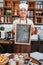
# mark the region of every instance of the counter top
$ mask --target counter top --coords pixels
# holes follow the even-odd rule
[[[31,59],[31,62],[36,64],[37,65],[41,65],[41,63],[37,60],[29,56],[29,54],[27,52],[28,56],[25,54],[27,53],[11,53],[10,55],[6,55],[9,57],[9,60],[14,58],[16,54],[17,55],[20,56],[20,55],[24,56],[24,60],[26,56],[27,56],[27,59]],[[9,61],[8,63],[5,65],[9,65]],[[16,65],[20,65],[18,64],[20,63],[16,64]],[[19,61],[18,60],[18,62],[19,62]],[[24,64],[23,63],[23,65],[24,65]],[[26,63],[26,65],[27,65],[27,64]]]
[[[3,38],[5,39],[0,38],[0,40],[11,41],[15,40],[13,39],[7,39]]]
[[[10,39],[0,39],[0,44],[11,44],[13,40],[13,39],[8,40]]]
[[[9,41],[14,41],[14,39],[1,39],[0,37],[0,40]],[[39,40],[34,39],[36,40],[30,40],[33,41],[43,41],[43,40],[37,39]]]

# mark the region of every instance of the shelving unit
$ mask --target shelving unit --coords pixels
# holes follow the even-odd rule
[[[35,25],[38,24],[43,24],[43,1],[28,1],[29,10],[28,8],[29,13],[28,13],[30,20],[32,17],[32,21],[33,21]]]
[[[28,8],[29,14],[28,12],[29,17],[28,15],[29,19],[31,19],[34,23],[35,19],[34,21],[35,15],[35,1],[28,1],[28,5],[29,9]]]
[[[34,11],[35,13],[34,9],[28,9],[28,18],[30,18],[34,23]]]
[[[19,5],[20,1],[18,0],[2,0],[0,3],[1,7],[0,5],[0,24],[3,24],[1,23],[5,24],[6,22],[6,24],[11,23],[12,24],[15,19],[19,18]],[[28,16],[27,17],[31,19],[34,23],[35,24],[39,24],[37,25],[42,24],[43,24],[43,1],[37,1],[33,0],[35,1],[31,0],[30,1],[28,0],[28,8],[29,6],[28,11]]]
[[[16,19],[19,15],[19,0],[3,0],[3,7],[0,8],[0,24],[3,24],[1,23],[6,24],[12,24],[13,22],[13,17],[15,21],[15,17]]]

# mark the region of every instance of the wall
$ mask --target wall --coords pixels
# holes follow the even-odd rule
[[[3,26],[5,27],[5,31],[11,31],[12,29],[12,25],[14,24],[1,24],[0,27]],[[34,25],[34,26],[39,28],[39,26],[42,30],[43,29],[43,25]]]
[[[5,30],[3,31],[7,32],[12,30],[12,24],[4,24],[0,25],[0,27],[3,26],[5,27]]]

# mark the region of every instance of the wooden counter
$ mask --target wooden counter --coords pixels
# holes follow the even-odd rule
[[[33,41],[35,40],[31,41],[31,45],[22,45],[14,44],[13,49],[14,47],[14,53],[28,53],[38,51],[38,52],[42,52],[43,54],[43,39],[42,41],[40,40]],[[3,46],[7,45],[5,46],[12,44],[13,42],[9,40],[0,39],[0,45],[5,45]],[[6,50],[6,52],[7,52],[7,51]]]
[[[13,46],[14,50],[14,53],[30,53],[31,51],[31,45],[27,45],[17,44],[14,43],[14,48]],[[13,44],[13,42],[9,40],[7,40],[1,39],[0,42],[1,45],[7,45],[10,44],[8,45]]]
[[[0,40],[0,44],[10,44],[10,41],[4,40]]]
[[[13,54],[14,50],[14,46],[13,41],[4,39],[0,39],[0,53],[11,53],[12,52]]]
[[[0,44],[11,44],[12,42],[12,41],[4,39],[0,39]]]

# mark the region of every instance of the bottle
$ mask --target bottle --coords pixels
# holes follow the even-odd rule
[[[9,65],[16,65],[16,61],[15,61],[12,59],[9,60]]]
[[[1,17],[1,22],[4,23],[4,17]]]
[[[19,58],[19,65],[24,65],[24,59],[22,55],[20,55]]]
[[[17,15],[17,11],[16,9],[14,15]]]

